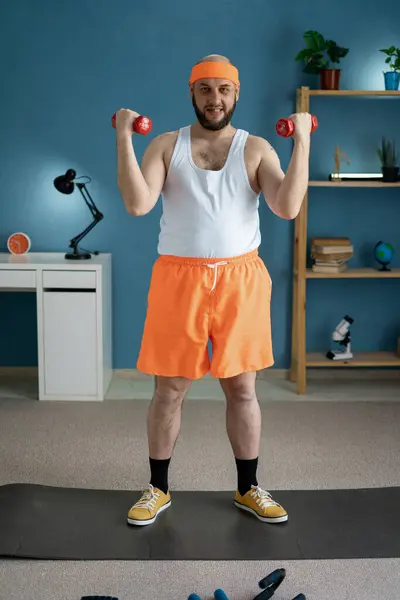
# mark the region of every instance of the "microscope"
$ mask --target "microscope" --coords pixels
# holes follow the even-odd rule
[[[339,322],[332,335],[332,339],[342,346],[344,346],[344,350],[329,350],[326,355],[328,359],[337,360],[345,360],[353,358],[353,354],[351,351],[351,342],[350,327],[354,320],[354,319],[347,315]]]

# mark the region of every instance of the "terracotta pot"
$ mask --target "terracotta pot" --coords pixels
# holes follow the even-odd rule
[[[341,69],[321,69],[320,74],[320,79],[321,89],[334,90],[338,90],[339,88]]]

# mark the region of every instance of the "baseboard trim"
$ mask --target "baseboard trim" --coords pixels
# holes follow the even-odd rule
[[[400,380],[400,369],[376,369],[362,368],[358,369],[352,368],[320,368],[307,368],[307,380],[365,380]],[[4,367],[0,366],[0,377],[38,377],[38,367],[21,366],[11,367],[10,366]],[[272,368],[268,368],[257,372],[257,379],[264,380],[289,380],[289,369]],[[153,376],[143,373],[132,367],[132,369],[113,369],[113,375],[123,379],[148,381],[153,380]],[[210,374],[206,374],[202,380],[210,380],[215,379]]]
[[[400,380],[400,369],[369,369],[367,368],[353,369],[322,368],[307,368],[307,380],[336,379],[348,380],[350,379],[357,380],[361,379],[386,380]],[[289,369],[279,368],[268,368],[262,370],[257,373],[257,379],[264,380],[289,380]],[[153,379],[153,376],[145,374],[135,369],[114,369],[114,374],[126,379],[143,380]],[[215,379],[210,374],[206,374],[202,379],[207,380]]]
[[[153,376],[141,372],[136,369],[114,369],[113,373],[124,379],[142,380],[146,380],[153,379]],[[287,379],[289,371],[286,369],[266,369],[263,371],[259,371],[257,374],[257,379],[263,379],[267,377],[269,379]],[[201,380],[216,380],[208,373]]]
[[[400,380],[400,369],[394,369],[342,368],[307,368],[306,378],[308,381],[315,380],[356,380],[383,380],[387,380],[396,381]],[[285,379],[289,379],[289,369],[280,369],[268,370],[268,369],[259,373],[258,379],[269,380],[274,378]],[[275,377],[272,371],[277,371]]]
[[[5,377],[10,376],[14,377],[15,376],[31,376],[38,377],[38,367],[20,366],[0,366],[0,375]]]

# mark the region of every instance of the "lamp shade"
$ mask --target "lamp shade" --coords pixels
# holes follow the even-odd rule
[[[54,185],[58,191],[64,194],[71,194],[74,189],[74,185],[73,181],[76,176],[76,172],[72,169],[68,169],[64,175],[57,176],[54,180]]]

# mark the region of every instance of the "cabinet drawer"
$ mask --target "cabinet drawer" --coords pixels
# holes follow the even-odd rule
[[[43,288],[76,289],[96,289],[96,271],[53,270],[43,270]]]
[[[36,288],[36,270],[27,270],[17,269],[13,270],[9,269],[0,270],[0,288]]]

